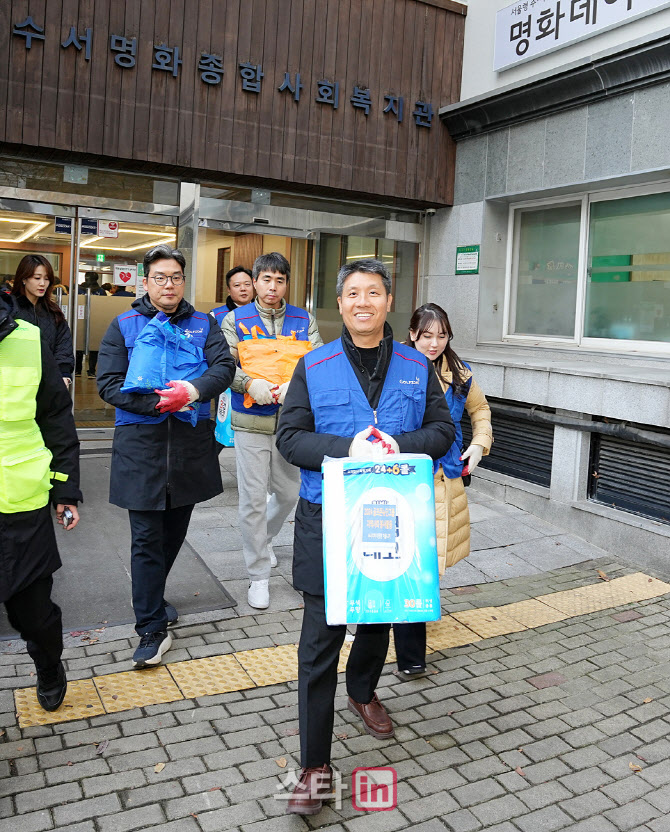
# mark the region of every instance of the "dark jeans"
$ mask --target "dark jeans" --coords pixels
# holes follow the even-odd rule
[[[39,669],[48,669],[59,663],[63,648],[61,609],[50,599],[53,582],[51,575],[37,580],[5,601],[5,605],[10,624],[27,643],[27,651]]]
[[[304,611],[302,628],[298,652],[299,668],[299,711],[301,762],[302,767],[322,766],[330,761],[339,652],[343,644],[346,632],[346,626],[328,626],[326,622],[324,597],[303,593]],[[388,650],[390,625],[386,624],[358,625],[346,668],[346,685],[349,696],[356,702],[365,704],[371,701],[381,674]]]
[[[132,598],[136,622],[136,630],[139,635],[166,630],[167,622],[164,606],[164,596],[166,580],[186,536],[190,519],[194,506],[188,505],[181,507],[155,511],[129,511],[132,540],[131,553]]]
[[[411,669],[412,667],[425,666],[426,662],[426,626],[424,622],[408,623],[394,624],[393,629],[398,669],[402,671]]]

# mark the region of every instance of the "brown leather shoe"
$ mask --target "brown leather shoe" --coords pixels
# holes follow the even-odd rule
[[[323,801],[332,797],[332,785],[333,771],[329,765],[325,764],[320,767],[303,768],[301,773],[300,778],[287,804],[286,813],[293,813],[301,815],[314,815],[320,812],[323,807]]]
[[[373,736],[380,739],[385,739],[394,736],[394,727],[388,714],[375,693],[370,703],[366,704],[361,704],[356,702],[349,696],[348,705],[349,710],[361,717],[366,731]]]

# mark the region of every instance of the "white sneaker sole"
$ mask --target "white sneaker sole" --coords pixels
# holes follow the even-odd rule
[[[252,603],[250,599],[248,597],[248,606],[249,606],[254,609],[264,610],[269,608],[269,599],[268,602],[264,604],[258,603],[260,602]]]
[[[135,662],[133,659],[133,667],[137,667],[154,666],[160,664],[163,655],[169,650],[172,645],[172,637],[168,631],[166,639],[161,644],[156,656],[143,662]]]

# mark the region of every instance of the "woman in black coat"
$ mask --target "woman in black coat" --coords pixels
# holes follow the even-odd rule
[[[38,254],[30,254],[23,257],[19,264],[13,282],[12,293],[16,302],[14,317],[24,320],[39,327],[43,340],[47,344],[55,358],[66,386],[70,387],[74,366],[73,343],[69,327],[61,310],[52,297],[52,289],[55,283],[53,268],[47,258]]]

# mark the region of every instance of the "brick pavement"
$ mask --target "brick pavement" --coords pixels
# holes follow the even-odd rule
[[[1,654],[0,725],[0,832],[39,832],[52,829],[86,832],[157,829],[179,832],[239,829],[243,832],[321,829],[384,832],[412,827],[425,832],[483,830],[506,832],[564,829],[585,832],[616,830],[659,832],[670,829],[670,595],[438,652],[431,657],[432,674],[421,680],[399,682],[387,665],[379,691],[397,726],[396,739],[379,741],[362,732],[353,714],[347,711],[343,683],[338,688],[333,759],[347,785],[356,766],[394,766],[398,776],[398,808],[388,812],[358,813],[348,797],[309,820],[284,815],[285,801],[273,799],[282,778],[298,764],[296,682],[159,705],[50,726],[19,730],[13,711],[11,683],[26,678],[24,655]],[[614,578],[634,570],[602,559],[541,574],[485,584],[466,594],[443,591],[446,609],[457,611],[525,599],[595,582],[598,568]],[[210,647],[231,650],[297,636],[299,609],[178,627],[175,655]],[[68,658],[83,678],[128,660],[132,647],[122,640],[69,649]]]
[[[0,832],[119,832],[136,830],[278,832],[321,828],[343,832],[391,832],[412,827],[423,832],[524,832],[563,829],[573,832],[670,832],[670,595],[444,650],[431,656],[431,676],[401,683],[386,666],[379,691],[396,724],[396,738],[382,742],[366,735],[348,709],[342,680],[338,688],[333,760],[348,786],[356,766],[394,766],[398,777],[398,808],[387,812],[356,812],[347,793],[339,809],[330,803],[318,817],[284,816],[284,801],[273,799],[287,773],[298,766],[297,695],[295,681],[146,707],[49,726],[19,729],[14,711],[13,690],[34,684],[31,663],[17,642],[2,644],[0,654]],[[472,489],[473,556],[443,584],[443,608],[450,614],[513,603],[595,583],[600,569],[612,579],[638,571],[633,564],[616,563],[587,543],[520,510],[484,497]],[[289,586],[289,528],[279,542],[280,567],[270,611],[252,615],[247,608],[184,618],[168,657],[170,663],[296,642],[302,614],[298,597]],[[66,639],[69,679],[85,679],[128,669],[134,643],[132,627],[115,627]],[[224,526],[235,529],[234,494],[230,492],[198,511],[194,539],[198,550],[220,579],[244,584],[238,552],[217,548]],[[211,559],[205,548],[211,534]]]

